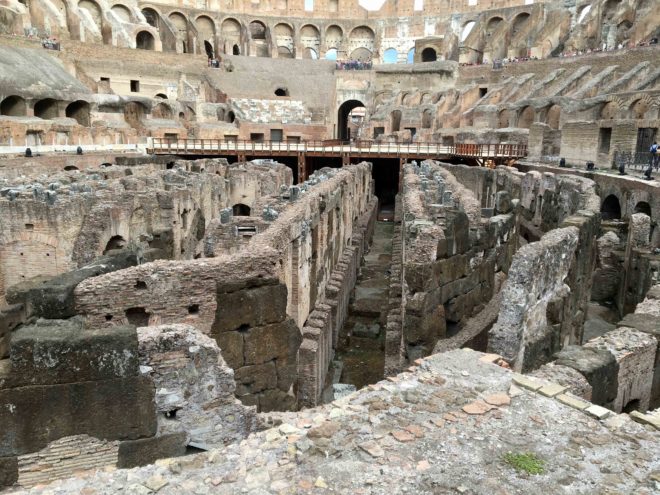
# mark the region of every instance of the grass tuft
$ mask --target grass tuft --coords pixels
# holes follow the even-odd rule
[[[544,461],[540,459],[533,453],[515,453],[509,452],[504,455],[504,461],[517,470],[531,474],[536,475],[544,473]]]

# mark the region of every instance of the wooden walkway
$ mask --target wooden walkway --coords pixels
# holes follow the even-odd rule
[[[390,143],[379,143],[371,141],[343,142],[337,140],[296,142],[280,141],[268,141],[258,142],[246,140],[194,139],[175,139],[149,138],[147,152],[153,154],[167,154],[185,156],[236,156],[240,162],[255,158],[263,158],[283,156],[297,157],[299,180],[304,180],[307,176],[305,157],[330,157],[341,158],[343,165],[351,164],[351,159],[388,158],[399,159],[402,164],[409,160],[468,158],[482,166],[488,159],[500,164],[512,159],[521,158],[527,156],[527,146],[514,144],[466,144],[444,145],[436,143],[412,143],[408,144]]]

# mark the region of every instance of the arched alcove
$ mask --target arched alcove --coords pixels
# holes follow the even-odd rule
[[[621,218],[621,208],[619,200],[617,196],[613,194],[608,195],[602,203],[601,210],[601,216],[603,220],[613,220]]]
[[[104,255],[111,251],[115,250],[122,249],[126,246],[126,241],[123,237],[119,235],[115,235],[110,238],[107,243],[103,251]]]
[[[59,116],[58,104],[56,100],[48,98],[49,99],[44,99],[37,102],[34,107],[34,116],[44,119],[53,119]]]
[[[15,117],[26,116],[27,112],[27,107],[25,99],[19,96],[12,95],[5,98],[0,104],[0,115],[10,116]]]
[[[652,217],[652,211],[651,207],[649,203],[645,201],[640,201],[635,205],[634,209],[634,213],[643,213],[649,216],[650,217]]]
[[[534,122],[535,114],[534,108],[530,106],[525,106],[520,112],[518,120],[518,128],[530,128],[533,122]]]
[[[437,60],[437,55],[436,51],[432,48],[431,47],[427,47],[422,50],[421,57],[421,61],[424,62],[433,62]]]
[[[233,216],[250,216],[251,208],[248,206],[244,204],[240,203],[233,205],[232,210]]]
[[[72,118],[76,120],[80,126],[90,127],[90,106],[88,102],[82,100],[78,100],[71,103],[66,107],[65,113],[66,117]]]
[[[155,40],[153,36],[150,32],[146,31],[139,31],[136,36],[136,48],[140,49],[149,50],[155,50]]]

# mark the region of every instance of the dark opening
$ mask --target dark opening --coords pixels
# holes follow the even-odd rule
[[[143,8],[142,13],[144,16],[147,23],[153,27],[158,27],[158,18],[159,18],[158,14],[155,10],[149,9],[144,9]]]
[[[22,116],[26,116],[27,108],[26,103],[24,99],[18,96],[10,96],[5,98],[0,105],[0,115],[12,116],[17,117]]]
[[[232,211],[234,216],[250,216],[251,211],[250,207],[244,204],[238,203],[232,207]]]
[[[125,313],[127,320],[129,324],[137,327],[141,327],[148,326],[150,315],[143,307],[135,307],[127,309]]]
[[[135,285],[135,288],[141,290],[147,289],[147,284],[143,281],[138,280]]]
[[[227,114],[227,122],[229,123],[233,123],[235,120],[235,116],[234,112],[230,111]]]
[[[436,61],[437,59],[437,54],[435,50],[433,48],[427,47],[422,51],[421,56],[422,62],[429,62]]]
[[[375,194],[378,197],[380,209],[393,209],[395,201],[395,197],[398,191],[399,183],[399,172],[400,164],[399,159],[374,159],[370,160],[373,162],[372,172],[372,176],[374,180]]]
[[[253,142],[260,143],[264,141],[264,134],[262,133],[251,133],[250,136],[250,140]]]
[[[289,92],[287,88],[277,88],[275,91],[275,95],[278,96],[289,96]]]
[[[57,101],[53,99],[45,99],[37,102],[34,107],[34,116],[44,119],[52,119],[57,118],[59,113],[58,108]]]
[[[162,93],[159,93],[155,95],[155,98],[168,99],[166,95]]]
[[[609,153],[611,140],[612,128],[600,128],[599,133],[599,153]]]
[[[64,169],[66,171],[70,171],[79,170],[78,167],[71,165],[67,165],[69,166],[65,166]]]
[[[106,246],[102,254],[106,254],[110,251],[124,248],[126,244],[125,239],[121,236],[118,235],[111,237]]]
[[[192,315],[196,315],[199,314],[199,306],[198,304],[195,304],[188,306],[188,313]]]
[[[210,42],[206,40],[205,39],[204,44],[205,50],[208,58],[214,58],[214,51],[212,46]]]
[[[240,49],[238,45],[234,43],[232,51],[233,55],[240,55]]]
[[[105,316],[105,320],[107,321],[111,321],[113,319],[113,315],[111,314],[106,314]]]
[[[484,87],[480,87],[482,88],[479,88],[479,94],[480,98],[484,97],[487,94],[488,90],[488,89]]]
[[[634,411],[639,411],[640,405],[640,400],[638,399],[634,399],[630,401],[623,407],[622,413],[630,413]]]
[[[140,31],[136,36],[136,48],[140,49],[149,50],[155,50],[155,41],[153,36],[150,32],[146,31]]]
[[[401,120],[402,116],[402,112],[399,110],[393,110],[390,116],[391,131],[392,133],[397,132],[400,130]]]
[[[175,419],[177,414],[177,409],[173,409],[175,410],[166,411],[164,412],[164,416],[169,419]]]
[[[72,118],[76,120],[78,124],[82,126],[89,127],[90,125],[90,106],[88,102],[80,100],[73,102],[66,107],[65,112],[66,117]]]
[[[140,82],[137,80],[131,80],[130,83],[130,91],[133,92],[139,92],[140,90]]]
[[[348,100],[341,105],[338,110],[337,129],[337,138],[341,140],[348,140],[350,135],[349,130],[349,116],[351,111],[359,107],[363,107],[365,106],[361,101],[357,100]]]
[[[638,128],[636,147],[636,152],[648,152],[650,147],[656,139],[656,128]]]
[[[643,213],[651,217],[652,215],[651,207],[650,207],[649,203],[644,201],[640,201],[635,205],[634,209],[634,213]]]
[[[603,220],[612,220],[621,218],[621,209],[619,199],[613,194],[606,197],[601,207],[601,215]]]

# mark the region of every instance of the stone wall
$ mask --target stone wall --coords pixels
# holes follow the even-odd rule
[[[651,397],[656,354],[658,342],[654,337],[646,333],[631,328],[621,327],[586,343],[584,347],[592,347],[609,351],[616,359],[618,367],[616,398],[609,407],[616,412],[636,410],[644,412],[648,409]]]
[[[137,331],[131,325],[100,328],[87,327],[80,317],[67,320],[39,320],[16,331],[11,341],[9,365],[0,376],[0,395],[5,403],[0,461],[1,485],[16,483],[25,487],[71,476],[81,471],[115,467],[127,468],[155,462],[158,458],[184,455],[188,446],[203,449],[241,440],[258,427],[254,408],[246,408],[235,398],[233,373],[223,361],[216,343],[193,327],[181,325],[145,327]]]
[[[170,323],[187,323],[216,338],[227,364],[236,371],[237,395],[245,404],[257,405],[260,410],[295,408],[298,367],[298,349],[302,340],[300,328],[304,328],[312,312],[328,305],[332,308],[331,334],[337,334],[346,310],[346,298],[355,280],[355,272],[372,225],[375,206],[370,164],[365,163],[338,170],[324,169],[299,187],[287,189],[282,194],[259,198],[252,210],[270,225],[234,254],[184,262],[154,262],[86,280],[75,288],[75,308],[92,325],[111,326],[127,322],[142,326]],[[320,366],[317,371],[323,375],[327,368]]]
[[[253,206],[259,196],[272,194],[291,182],[291,170],[282,165],[254,165],[249,174],[243,165],[228,165],[223,159],[198,162],[194,169],[183,160],[169,170],[159,164],[130,167],[115,165],[85,172],[73,171],[56,173],[48,178],[29,176],[2,180],[3,192],[0,196],[3,227],[0,237],[0,297],[4,296],[8,287],[36,276],[55,276],[85,264],[109,250],[131,246],[141,251],[158,250],[160,259],[190,259],[201,254],[203,247],[201,242],[206,226],[224,208],[240,203]]]
[[[438,340],[461,331],[468,319],[482,310],[494,294],[496,272],[507,271],[517,242],[516,223],[509,198],[502,197],[494,216],[482,217],[481,202],[449,172],[436,162],[424,161],[420,166],[406,165],[404,169],[402,205],[403,270],[402,325],[402,346],[404,358],[410,361],[430,353]],[[400,354],[393,340],[387,346],[388,358]],[[396,319],[393,315],[391,335],[395,335]]]

